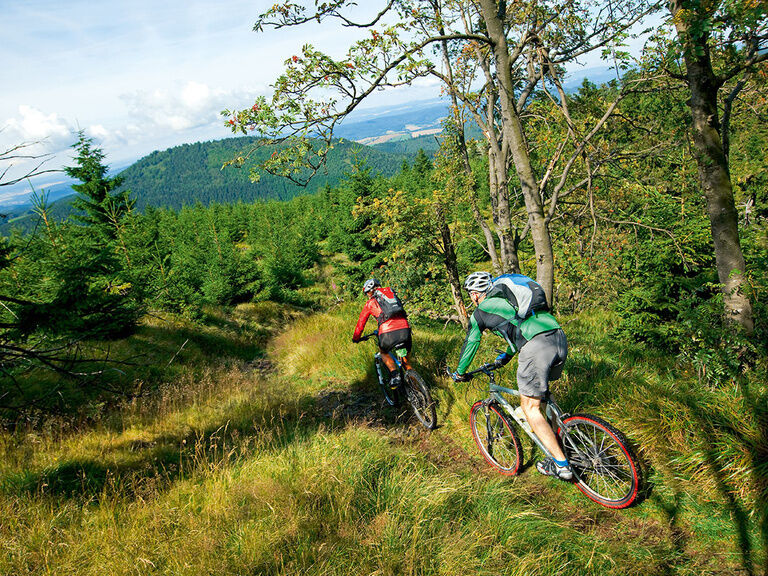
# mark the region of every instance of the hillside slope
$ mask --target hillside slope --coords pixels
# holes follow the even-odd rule
[[[125,179],[124,188],[132,191],[140,208],[147,206],[178,208],[199,202],[205,205],[212,203],[252,202],[263,199],[287,200],[299,194],[313,192],[328,184],[332,186],[338,183],[357,161],[363,161],[387,177],[398,171],[406,154],[385,152],[346,140],[337,142],[324,168],[304,188],[283,178],[262,174],[259,182],[251,183],[248,168],[222,167],[225,162],[243,153],[257,142],[257,138],[229,138],[222,140],[184,145],[153,153],[141,159],[120,174]],[[253,152],[251,164],[255,164],[269,157],[276,148],[272,146],[264,146]]]
[[[526,450],[526,468],[514,479],[490,472],[474,446],[467,423],[469,405],[484,394],[475,382],[455,385],[439,374],[441,362],[455,358],[463,336],[458,329],[416,322],[414,357],[438,400],[440,427],[430,434],[394,409],[383,407],[372,372],[373,344],[353,346],[348,337],[357,309],[347,305],[331,313],[308,315],[251,303],[202,326],[153,318],[126,344],[144,352],[151,363],[165,365],[172,356],[176,375],[153,393],[74,431],[51,427],[29,434],[0,431],[0,508],[6,511],[0,531],[0,573],[42,573],[47,564],[66,574],[302,574],[547,575],[743,574],[761,561],[760,549],[744,550],[740,535],[757,542],[758,530],[749,519],[743,527],[704,482],[670,475],[660,463],[668,457],[662,445],[644,445],[645,456],[655,467],[644,502],[628,510],[612,511],[591,503],[570,484],[539,476],[531,464],[537,455]],[[576,317],[566,319],[574,353],[556,390],[566,408],[595,410],[638,438],[644,425],[655,425],[639,407],[649,397],[648,378],[664,378],[651,363],[627,364],[620,370],[605,367],[618,362],[605,323],[589,324]],[[270,343],[263,339],[264,326],[287,326]],[[492,356],[494,342],[484,342],[479,355]]]

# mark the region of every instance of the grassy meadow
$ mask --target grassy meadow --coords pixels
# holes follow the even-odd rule
[[[553,389],[567,411],[591,411],[608,419],[633,441],[643,462],[647,482],[642,501],[626,511],[611,511],[591,502],[569,484],[538,476],[529,451],[523,474],[512,479],[491,473],[474,446],[468,426],[469,405],[483,396],[480,380],[456,385],[443,376],[445,361],[455,364],[463,335],[458,328],[415,319],[415,361],[438,401],[439,429],[429,434],[407,415],[383,406],[374,377],[371,342],[353,346],[350,337],[357,310],[349,305],[314,314],[263,303],[239,306],[232,312],[212,311],[197,324],[169,317],[149,317],[134,336],[114,344],[116,353],[139,360],[124,370],[128,378],[145,383],[144,394],[113,408],[98,403],[79,421],[63,417],[0,433],[0,574],[348,575],[373,574],[645,575],[757,574],[765,571],[766,441],[766,407],[749,398],[765,398],[764,383],[755,374],[753,391],[701,388],[695,373],[686,373],[667,359],[612,343],[610,317],[587,315],[562,318],[571,348],[565,375]],[[495,339],[485,338],[477,359],[494,357]],[[514,364],[503,373],[513,379]]]

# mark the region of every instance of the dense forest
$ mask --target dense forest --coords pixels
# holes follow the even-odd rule
[[[158,543],[150,552],[141,534],[152,533],[151,543],[191,537],[211,573],[376,573],[755,574],[768,572],[768,74],[764,47],[765,9],[752,2],[720,15],[713,32],[696,20],[697,11],[669,3],[677,42],[662,36],[645,60],[603,86],[585,81],[576,93],[562,91],[562,61],[549,60],[540,43],[562,41],[575,54],[590,35],[545,34],[563,15],[527,20],[502,3],[482,1],[471,14],[480,24],[445,41],[445,15],[414,2],[410,29],[431,32],[449,72],[441,71],[454,105],[432,152],[421,149],[404,161],[385,153],[361,152],[320,132],[335,118],[319,113],[302,90],[319,82],[345,87],[365,74],[380,78],[373,53],[404,50],[402,74],[427,75],[432,69],[394,29],[360,42],[343,63],[310,48],[289,60],[274,99],[226,115],[234,131],[265,133],[274,147],[246,160],[231,154],[230,142],[190,145],[151,155],[118,177],[109,177],[99,144],[80,133],[69,175],[78,180],[72,216],[57,218],[41,200],[33,232],[6,235],[0,243],[0,412],[3,422],[0,498],[15,510],[6,567],[19,572],[49,557],[19,526],[33,524],[42,539],[66,543],[50,554],[73,567],[104,538],[127,543],[110,558],[141,549],[153,571],[181,572],[188,559]],[[447,381],[444,367],[454,364],[471,309],[460,282],[472,271],[521,272],[538,279],[569,338],[569,360],[556,394],[569,410],[595,409],[620,425],[642,458],[646,484],[641,504],[624,515],[588,508],[564,486],[483,477],[466,449],[466,400],[479,399],[477,388]],[[363,407],[374,379],[368,352],[349,343],[365,280],[373,276],[399,291],[415,327],[415,355],[438,400],[443,428],[420,438]],[[292,198],[284,178],[302,179],[319,166],[328,180]],[[259,21],[297,26],[306,18],[280,2]],[[296,107],[281,118],[279,104],[300,94],[306,111],[299,131]],[[496,62],[521,57],[515,76],[490,73]],[[242,183],[243,168],[252,167],[268,194]],[[742,44],[705,44],[719,34],[742,38]],[[489,72],[482,88],[466,80],[477,70]],[[503,39],[528,26],[542,27],[511,42]],[[76,544],[77,531],[95,526],[96,535]],[[321,17],[337,16],[333,2]],[[492,341],[480,353],[494,355]]]
[[[397,146],[369,147],[345,140],[337,141],[320,173],[307,183],[296,183],[284,178],[267,175],[253,183],[247,169],[222,170],[223,165],[236,156],[249,154],[254,161],[262,161],[275,151],[275,146],[264,145],[251,136],[184,145],[153,153],[139,160],[118,174],[124,190],[130,191],[135,201],[135,209],[142,210],[147,206],[177,209],[199,203],[206,206],[213,203],[251,202],[270,199],[287,200],[297,195],[315,192],[325,184],[336,185],[355,162],[366,161],[385,176],[392,176],[401,166],[403,159],[412,159],[419,148],[404,142]],[[0,222],[0,233],[9,234],[13,229],[27,233],[37,225],[38,216],[33,207],[24,214],[18,214],[6,221]],[[47,205],[47,213],[60,221],[72,215],[72,197],[67,197]],[[426,149],[436,150],[435,142],[426,142]]]

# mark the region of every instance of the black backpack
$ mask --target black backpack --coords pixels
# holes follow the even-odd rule
[[[381,317],[378,319],[380,323],[386,321],[397,315],[407,316],[402,302],[393,289],[393,298],[386,295],[379,290],[374,290],[374,296],[381,310]]]

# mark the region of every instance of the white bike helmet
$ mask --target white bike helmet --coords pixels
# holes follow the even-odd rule
[[[470,273],[464,284],[465,289],[471,292],[485,293],[491,287],[492,281],[491,283],[492,278],[489,272],[481,271]]]
[[[367,280],[366,281],[363,286],[363,291],[367,293],[367,292],[372,291],[375,287],[379,287],[381,286],[380,282],[376,279],[375,278],[371,278]]]

